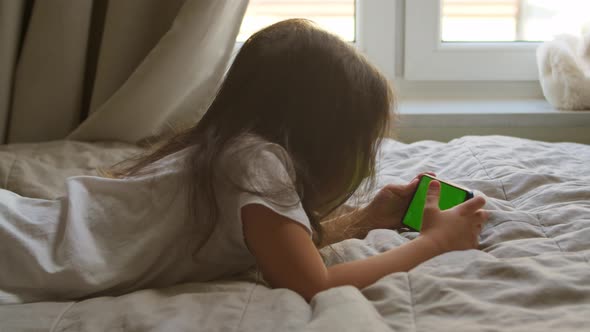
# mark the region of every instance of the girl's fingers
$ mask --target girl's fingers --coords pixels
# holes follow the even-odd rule
[[[489,216],[489,215],[488,211],[484,210],[480,210],[475,213],[477,220],[481,220],[482,223],[484,223],[488,220]]]
[[[429,172],[422,172],[417,175],[414,179],[419,179],[424,175],[426,174],[436,177],[436,174],[433,172],[427,171]]]
[[[439,203],[439,198],[441,187],[439,182],[437,181],[430,182],[427,192],[425,207],[427,208],[429,207],[434,209],[438,209]]]
[[[475,230],[474,228],[475,234],[474,234],[477,238],[482,232],[483,228],[483,224],[481,223],[477,223],[475,226]]]
[[[393,184],[389,184],[384,187],[385,188],[390,191],[395,192],[399,192],[400,190],[405,191],[413,191],[417,186],[421,177],[421,176],[426,173],[421,173],[421,174],[412,179],[411,181],[404,185]]]
[[[473,213],[480,209],[484,206],[486,202],[484,198],[481,196],[477,196],[473,198],[457,206],[457,207],[463,215],[464,214],[468,214]]]
[[[411,189],[414,190],[422,176],[426,174],[436,177],[436,174],[433,172],[422,172],[413,178],[405,187],[406,191],[407,190]]]
[[[405,187],[406,187],[406,190],[413,189],[416,187],[419,181],[419,179],[417,178],[412,179]]]

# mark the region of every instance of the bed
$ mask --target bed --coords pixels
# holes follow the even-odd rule
[[[76,302],[51,302],[0,306],[0,331],[181,331],[188,330],[211,331],[582,331],[590,331],[590,146],[571,143],[549,143],[502,136],[467,136],[446,143],[427,141],[406,144],[391,140],[384,141],[379,154],[378,184],[405,183],[421,171],[434,171],[441,177],[474,189],[489,197],[485,208],[491,211],[490,218],[481,235],[481,249],[447,253],[430,260],[407,273],[395,273],[362,290],[351,287],[339,287],[320,293],[308,305],[299,295],[284,289],[269,289],[254,270],[227,280],[208,283],[181,284],[167,289],[148,289],[117,297],[90,298]],[[94,174],[95,168],[106,166],[141,151],[135,146],[122,143],[90,143],[57,141],[45,143],[0,146],[0,185],[27,197],[58,198],[63,192],[63,179],[69,175]],[[341,242],[323,251],[328,264],[364,258],[397,246],[417,236],[414,232],[399,233],[389,230],[373,230],[364,240],[352,239]]]

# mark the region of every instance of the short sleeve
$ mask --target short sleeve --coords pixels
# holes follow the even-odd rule
[[[279,145],[263,141],[250,139],[243,142],[240,147],[231,149],[225,159],[225,169],[229,175],[230,183],[236,189],[238,210],[249,204],[260,204],[272,210],[276,213],[292,220],[304,226],[311,235],[312,231],[309,219],[302,206],[301,200],[294,186],[295,174],[287,152]]]

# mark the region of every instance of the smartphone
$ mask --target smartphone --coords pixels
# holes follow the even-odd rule
[[[427,191],[430,182],[434,180],[440,182],[441,186],[439,205],[440,210],[446,210],[462,203],[474,197],[473,192],[468,189],[434,177],[426,174],[421,177],[416,190],[405,214],[402,220],[402,224],[411,229],[419,232],[421,229]]]

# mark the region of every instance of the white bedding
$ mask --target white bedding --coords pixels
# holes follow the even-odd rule
[[[0,331],[103,331],[107,330],[166,331],[198,330],[203,331],[297,331],[301,330],[342,331],[590,331],[590,167],[590,146],[567,143],[552,144],[499,136],[472,136],[445,143],[425,141],[407,145],[390,140],[383,144],[379,167],[379,183],[406,182],[420,172],[430,170],[437,172],[439,176],[480,191],[487,195],[491,219],[482,232],[481,251],[451,252],[432,259],[409,272],[392,274],[361,291],[351,287],[340,287],[318,294],[309,305],[295,293],[282,289],[272,290],[263,285],[253,271],[231,280],[208,283],[183,284],[167,289],[149,289],[118,297],[94,298],[75,303],[46,303],[0,306]],[[56,197],[60,195],[60,183],[64,176],[92,172],[92,166],[108,164],[139,150],[131,146],[54,142],[44,144],[0,147],[0,185],[12,184],[9,189],[36,197]],[[324,251],[329,264],[367,257],[400,244],[417,235],[386,230],[371,231],[365,240],[346,240]]]

